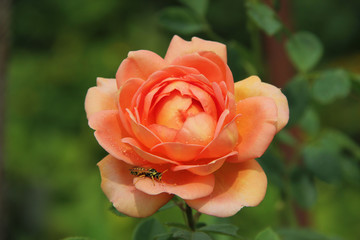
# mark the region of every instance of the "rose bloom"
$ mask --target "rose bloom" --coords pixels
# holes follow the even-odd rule
[[[227,65],[226,45],[216,42],[203,40],[195,37],[190,41],[186,41],[174,35],[164,59],[150,51],[142,50],[129,52],[128,56],[121,64],[116,74],[116,79],[97,78],[97,86],[89,89],[85,101],[85,107],[90,127],[95,130],[95,136],[100,145],[110,154],[98,163],[102,180],[101,188],[117,210],[127,215],[135,217],[146,217],[152,215],[175,195],[183,199],[191,207],[205,214],[223,217],[232,216],[245,206],[254,206],[259,204],[264,197],[267,186],[267,179],[263,170],[255,159],[260,157],[265,151],[276,133],[286,125],[289,115],[287,99],[278,88],[263,82],[255,75],[234,84],[232,73]],[[139,166],[145,171],[151,168],[162,178],[157,180],[154,175],[133,175],[130,170]]]

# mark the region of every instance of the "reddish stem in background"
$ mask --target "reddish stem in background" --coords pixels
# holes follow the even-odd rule
[[[264,46],[266,57],[270,82],[280,88],[284,87],[291,79],[296,73],[294,68],[286,52],[285,45],[286,38],[283,35],[280,40],[273,37],[264,36]],[[292,25],[293,26],[291,17],[291,8],[289,0],[281,0],[280,10],[277,12],[279,17],[283,23],[288,29],[293,30]],[[293,208],[297,222],[298,222],[299,226],[306,227],[311,224],[310,219],[309,212],[305,210],[300,208],[296,203],[292,203]],[[296,150],[291,148],[287,146],[280,146],[285,154],[287,160],[293,159]],[[291,132],[294,137],[300,141],[301,141],[301,130],[298,128],[294,128]],[[272,5],[270,0],[265,0],[266,4],[272,7]]]

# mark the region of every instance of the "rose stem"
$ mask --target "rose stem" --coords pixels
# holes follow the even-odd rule
[[[195,231],[195,223],[192,212],[192,208],[190,207],[186,204],[186,208],[185,211],[187,219],[187,223],[189,227],[192,231]]]

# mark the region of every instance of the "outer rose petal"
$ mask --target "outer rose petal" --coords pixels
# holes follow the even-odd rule
[[[117,87],[119,87],[127,80],[131,78],[140,78],[146,80],[152,73],[165,67],[166,65],[165,61],[158,55],[150,51],[144,50],[140,50],[138,51],[132,51],[128,53],[128,57],[122,62],[116,74]]]
[[[237,151],[239,152],[239,157],[236,161],[243,161],[260,157],[265,151],[271,142],[276,132],[277,109],[273,99],[266,97],[252,97],[238,102],[236,112],[242,115],[236,121],[237,128],[242,140],[237,147]]]
[[[97,87],[93,87],[88,90],[85,101],[85,109],[87,116],[88,117],[94,113],[105,110],[114,110],[117,108],[116,103],[116,91],[117,93],[116,80],[114,79],[99,78],[101,77],[97,78]]]
[[[164,58],[167,63],[172,63],[174,59],[178,58],[178,57],[196,52],[205,51],[211,51],[217,54],[224,62],[225,63],[227,63],[227,56],[226,47],[224,44],[216,42],[204,40],[196,37],[193,37],[191,41],[186,41],[179,37],[180,36],[175,35],[171,41],[165,57],[166,58]]]
[[[280,89],[270,84],[265,83],[261,82],[260,78],[256,76],[252,76],[236,83],[235,84],[235,96],[237,101],[250,97],[257,96],[264,96],[272,98],[275,101],[278,111],[277,131],[280,131],[287,123],[289,119],[289,111],[288,102],[286,96],[282,93]]]
[[[215,173],[215,184],[214,191],[208,196],[203,198],[191,200],[186,200],[187,204],[191,207],[203,213],[219,217],[228,217],[234,215],[244,206],[255,206],[259,204],[265,196],[267,185],[267,181],[266,176],[260,165],[254,160],[250,160],[245,162],[236,164],[226,163],[217,171]]]
[[[115,157],[129,164],[134,165],[142,165],[146,162],[142,158],[138,156],[132,148],[121,141],[122,136],[122,132],[120,126],[120,121],[118,115],[118,111],[114,110],[106,110],[108,111],[103,111],[93,114],[89,119],[89,126],[95,130],[95,136],[100,145],[109,153]]]
[[[210,174],[205,176],[201,176],[193,174],[188,171],[182,171],[172,172],[170,168],[169,170],[165,172],[162,170],[160,171],[164,173],[162,176],[162,180],[160,181],[153,180],[149,178],[134,178],[135,187],[145,193],[152,195],[156,195],[165,192],[171,194],[175,194],[180,197],[184,199],[195,199],[204,197],[209,195],[213,190],[215,182],[214,181],[214,175]]]
[[[102,181],[101,186],[105,194],[117,210],[127,215],[134,217],[146,217],[153,214],[161,207],[169,201],[173,196],[166,193],[162,193],[158,195],[151,196],[141,191],[137,190],[133,184],[133,176],[129,172],[129,168],[133,167],[124,163],[116,159],[110,155],[101,160],[98,164],[101,174]]]

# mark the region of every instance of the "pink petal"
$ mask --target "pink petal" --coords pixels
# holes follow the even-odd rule
[[[118,111],[114,110],[106,110],[108,111],[103,111],[93,114],[89,119],[89,126],[95,130],[95,136],[100,145],[109,153],[116,158],[121,160],[128,164],[137,165],[142,165],[146,162],[142,158],[138,156],[132,148],[125,144],[121,142],[122,135],[122,131],[120,125],[121,124],[118,115]]]
[[[225,64],[227,61],[227,57],[226,46],[223,44],[216,42],[204,40],[201,39],[196,37],[193,37],[191,41],[186,41],[181,38],[180,37],[175,35],[171,41],[171,42],[167,51],[165,58],[164,58],[166,62],[171,63],[177,58],[187,54],[204,51],[211,51],[218,55],[224,62]]]
[[[174,194],[184,199],[195,199],[204,197],[208,195],[213,191],[214,183],[214,175],[212,174],[206,176],[202,176],[196,175],[188,171],[180,171],[174,172],[170,169],[166,171],[160,171],[163,172],[161,181],[153,180],[150,178],[134,178],[135,187],[139,190],[147,194],[151,195],[155,195],[159,194],[164,193]]]
[[[264,83],[256,76],[252,76],[236,83],[235,84],[235,96],[237,101],[250,97],[257,96],[263,96],[272,98],[276,104],[278,113],[277,118],[277,131],[280,131],[287,123],[289,119],[289,109],[287,100],[286,96],[282,93],[280,89],[270,84]]]
[[[150,51],[144,50],[137,51],[132,51],[128,53],[128,57],[122,62],[116,74],[116,79],[118,87],[119,87],[130,78],[139,78],[145,80],[153,73],[165,67],[166,67],[166,63],[161,57],[154,53]]]
[[[210,174],[218,170],[224,163],[227,158],[233,157],[237,156],[238,152],[234,151],[220,158],[207,162],[204,160],[199,161],[201,160],[194,161],[193,165],[180,165],[172,167],[173,172],[174,171],[187,170],[195,174],[203,176],[206,175]],[[205,163],[202,164],[201,162],[205,162]],[[195,163],[197,163],[199,164],[195,164]]]
[[[237,104],[237,113],[242,115],[236,121],[237,128],[242,141],[240,143],[237,147],[237,151],[239,152],[239,157],[236,161],[243,161],[260,157],[265,151],[271,142],[276,132],[277,109],[273,99],[266,97],[252,97],[239,101]]]
[[[100,111],[107,110],[113,110],[117,109],[116,102],[116,94],[117,90],[116,83],[115,79],[97,78],[97,86],[95,87],[90,88],[87,93],[85,101],[85,110],[88,118],[93,114]]]
[[[182,127],[178,132],[175,138],[175,141],[188,144],[207,145],[213,138],[215,130],[216,124],[215,120],[209,115],[204,112],[201,112],[196,115],[188,117],[184,123]]]
[[[136,217],[147,217],[153,214],[161,207],[167,203],[167,202],[174,196],[166,193],[162,193],[154,196],[151,196],[141,191],[137,190],[133,184],[133,176],[129,172],[129,168],[133,167],[124,163],[116,159],[110,155],[109,155],[98,163],[102,179],[101,186],[105,194],[117,210],[129,216]]]
[[[192,144],[188,144],[177,142],[166,142],[157,145],[152,148],[151,151],[152,153],[160,155],[164,155],[173,160],[176,161],[182,162],[194,160],[198,154],[202,151],[203,147],[204,146]]]
[[[124,138],[123,137],[122,142],[130,145],[135,153],[140,157],[148,162],[155,164],[166,164],[170,163],[175,165],[180,164],[176,162],[166,158],[161,157],[157,155],[155,155],[145,150],[144,147],[139,144],[135,139],[131,138]],[[147,163],[144,163],[140,164],[135,164],[133,165],[142,166],[146,164]]]
[[[194,98],[199,101],[205,113],[209,114],[213,119],[217,119],[217,109],[213,99],[211,95],[202,89],[196,86],[192,85],[190,85],[189,88]]]
[[[219,170],[215,172],[215,184],[214,191],[208,196],[203,198],[191,200],[186,200],[187,204],[191,207],[203,213],[219,217],[228,217],[234,215],[244,206],[255,206],[259,204],[265,196],[267,185],[267,181],[266,176],[261,167],[255,160],[250,160],[245,162],[236,164],[225,163]]]

